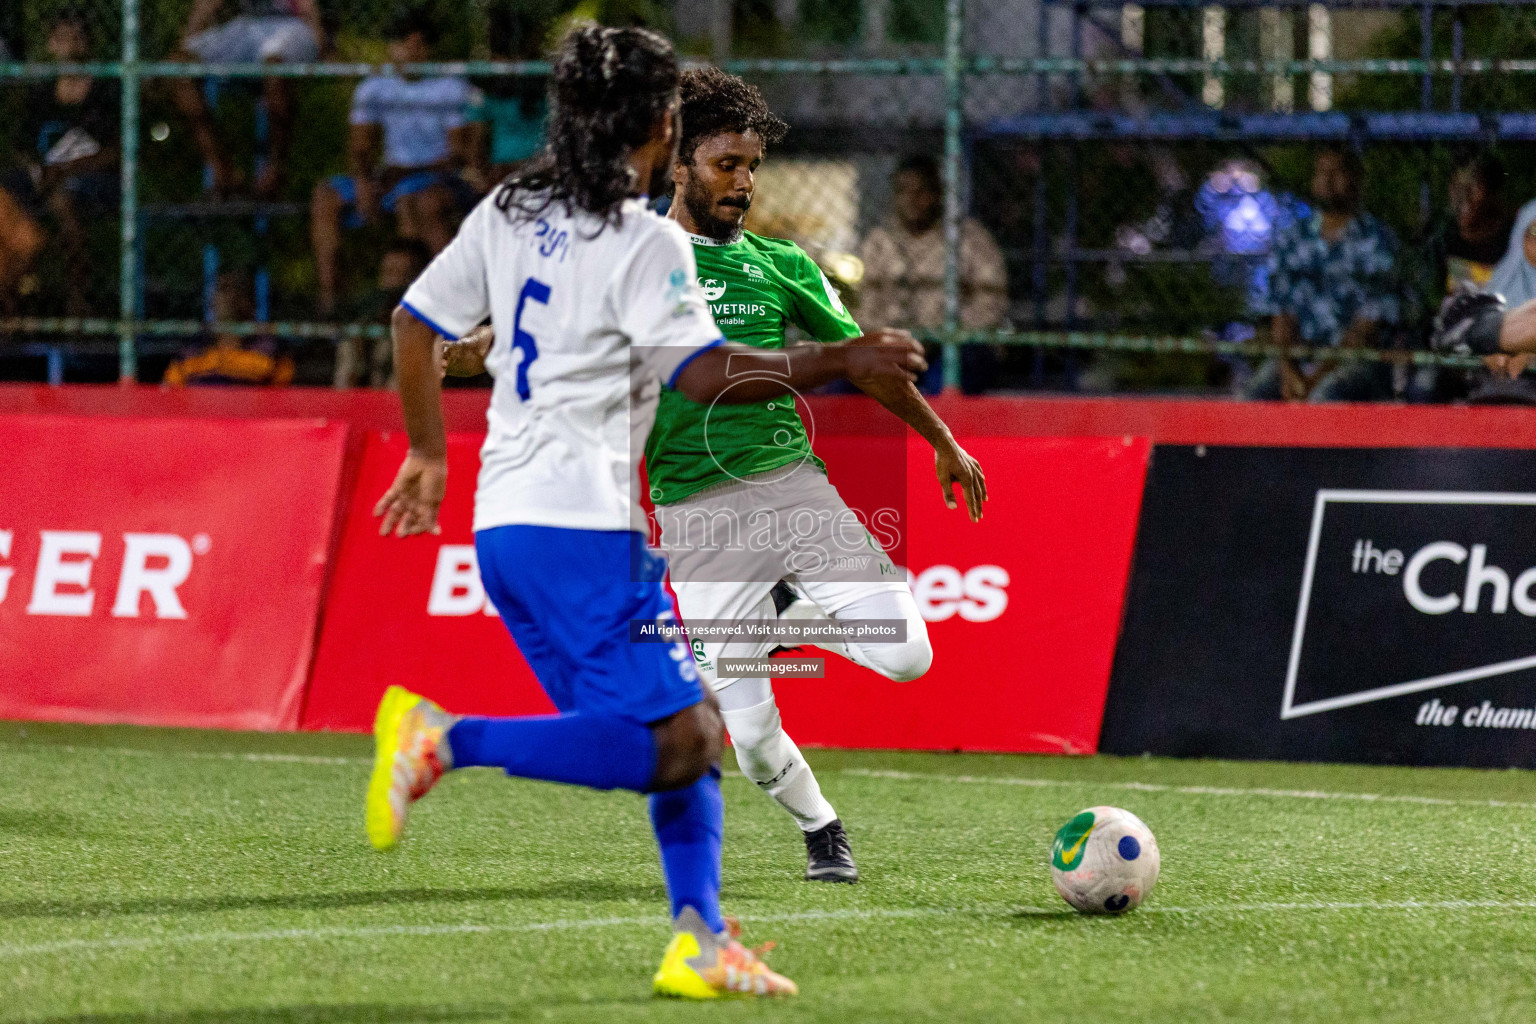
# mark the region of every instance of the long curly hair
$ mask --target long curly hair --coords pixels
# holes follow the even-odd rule
[[[685,164],[691,163],[699,144],[705,139],[718,134],[756,132],[766,147],[777,144],[788,131],[788,125],[771,112],[757,87],[714,66],[688,69],[682,76],[680,84],[683,127],[678,159]]]
[[[610,28],[585,24],[569,30],[554,52],[549,90],[549,116],[546,146],[534,159],[501,182],[495,200],[497,208],[514,220],[533,219],[557,205],[569,214],[578,209],[597,215],[604,225],[619,223],[621,205],[634,188],[634,173],[627,160],[631,152],[648,141],[655,123],[667,114],[678,91],[679,67],[673,48],[663,36],[643,28]]]

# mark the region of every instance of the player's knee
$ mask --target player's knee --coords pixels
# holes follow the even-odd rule
[[[717,707],[711,702],[700,702],[652,728],[657,747],[657,762],[650,789],[657,791],[671,790],[689,786],[703,776],[721,757],[723,745],[723,724]]]
[[[775,701],[771,699],[761,704],[739,710],[727,710],[722,712],[726,728],[729,733],[733,746],[740,752],[756,750],[769,742],[782,732],[782,722]]]
[[[868,645],[863,650],[863,654],[881,674],[896,682],[908,682],[923,677],[932,665],[933,653],[931,645],[925,636],[902,644]]]

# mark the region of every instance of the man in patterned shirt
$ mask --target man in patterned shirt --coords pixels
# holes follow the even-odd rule
[[[1316,211],[1277,233],[1268,261],[1267,297],[1258,312],[1270,315],[1272,341],[1284,350],[1299,345],[1311,347],[1371,348],[1380,344],[1383,327],[1398,323],[1400,314],[1397,273],[1398,243],[1391,230],[1361,208],[1362,163],[1352,149],[1324,149],[1316,156],[1312,188]],[[1391,397],[1390,368],[1382,362],[1322,360],[1302,365],[1285,354],[1264,364],[1245,389],[1246,397],[1265,400],[1367,401]]]

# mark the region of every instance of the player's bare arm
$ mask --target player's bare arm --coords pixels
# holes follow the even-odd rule
[[[862,388],[897,394],[904,384],[916,394],[914,379],[928,367],[920,346],[906,331],[881,330],[839,344],[801,343],[782,350],[766,350],[730,342],[701,353],[688,364],[674,386],[692,401],[703,403],[747,404],[771,399],[789,391],[813,388],[844,377]],[[483,371],[493,336],[489,327],[480,327],[463,339],[442,345],[441,372],[455,376],[475,376]],[[947,435],[948,431],[929,408],[929,415]]]
[[[817,387],[844,377],[859,387],[913,381],[927,368],[920,345],[902,332],[882,331],[834,344],[802,343],[775,351],[737,344],[721,344],[691,360],[673,386],[691,401],[703,404],[720,401],[738,405],[769,400],[785,393]]]
[[[434,354],[435,336],[433,330],[403,308],[395,310],[392,326],[399,390],[410,448],[394,482],[374,507],[374,515],[382,518],[380,534],[403,537],[424,533],[439,533],[438,511],[445,497],[447,480],[446,437],[440,402],[440,374]]]
[[[948,509],[958,508],[953,486],[959,484],[970,520],[977,523],[982,516],[987,493],[985,477],[979,462],[960,446],[946,424],[932,408],[911,380],[883,379],[859,388],[911,427],[933,447],[935,454],[935,468],[943,499]]]

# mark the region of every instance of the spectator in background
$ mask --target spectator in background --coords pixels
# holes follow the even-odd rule
[[[1430,316],[1450,293],[1463,285],[1486,289],[1510,245],[1516,215],[1505,198],[1505,167],[1492,152],[1483,152],[1456,169],[1449,184],[1446,210],[1431,230],[1421,256],[1429,279],[1422,281],[1422,296]],[[1411,400],[1434,401],[1458,399],[1486,391],[1491,383],[1497,391],[1510,376],[1517,376],[1527,362],[1525,358],[1490,357],[1488,373],[1424,366],[1412,373],[1408,394]]]
[[[0,187],[0,316],[14,315],[15,310],[16,288],[45,241],[42,230],[8,191]]]
[[[1520,208],[1508,237],[1506,250],[1485,282],[1485,289],[1503,295],[1509,309],[1536,299],[1536,201],[1532,201]]]
[[[942,223],[943,187],[938,163],[930,157],[918,155],[902,160],[893,175],[893,215],[885,225],[873,229],[863,241],[860,253],[865,269],[858,309],[860,322],[867,326],[918,329],[942,329],[945,318],[945,241]],[[968,217],[962,224],[960,251],[960,326],[966,330],[987,330],[1002,327],[1007,311],[1007,276],[1002,254],[989,232],[977,221]],[[966,346],[966,390],[973,390],[995,356],[988,347]],[[936,369],[939,360],[930,359]]]
[[[1316,154],[1312,188],[1315,210],[1277,233],[1268,259],[1266,295],[1259,311],[1270,314],[1270,339],[1283,350],[1293,347],[1375,348],[1383,338],[1382,328],[1400,322],[1397,270],[1398,244],[1390,229],[1361,208],[1363,165],[1354,150],[1330,148]],[[1246,397],[1265,400],[1370,401],[1392,396],[1392,369],[1382,362],[1322,359],[1301,366],[1287,354],[1264,364],[1245,388]]]
[[[116,214],[119,203],[119,172],[120,90],[117,81],[73,75],[36,83],[29,92],[19,122],[19,135],[30,146],[23,169],[0,176],[0,281],[0,289],[12,284],[45,238],[38,224],[46,222],[59,242],[66,261],[65,312],[72,316],[89,315],[88,289],[91,276],[91,253],[86,230],[92,221]],[[54,19],[46,39],[47,54],[56,62],[88,61],[92,49],[87,22],[77,14],[66,14]]]
[[[1494,268],[1485,285],[1486,290],[1500,294],[1506,300],[1506,308],[1513,310],[1536,299],[1536,201],[1531,201],[1519,209],[1507,241],[1507,250]],[[1495,355],[1484,358],[1490,374],[1473,387],[1468,396],[1468,402],[1480,404],[1536,404],[1536,387],[1519,378],[1536,360],[1536,354],[1524,352],[1514,355]]]
[[[252,321],[255,314],[254,286],[248,274],[232,271],[220,273],[216,283],[213,304],[215,333],[206,336],[183,356],[168,366],[162,382],[169,387],[217,385],[287,386],[294,378],[294,361],[275,337],[264,335],[245,336],[217,330],[220,324]]]
[[[0,316],[12,315],[15,300],[14,287],[44,242],[41,230],[25,213],[13,197],[0,188]],[[0,37],[0,62],[13,59],[4,39]]]
[[[479,101],[474,87],[461,77],[414,78],[392,73],[363,79],[353,94],[348,145],[349,173],[322,182],[314,189],[311,211],[311,237],[318,270],[319,313],[328,318],[335,314],[338,300],[338,261],[343,227],[358,228],[377,221],[381,214],[393,214],[400,237],[422,241],[434,256],[452,239],[459,218],[478,196],[458,173],[474,165],[475,130],[467,124],[466,112]],[[395,19],[388,31],[390,60],[397,64],[430,61],[437,36],[432,18],[422,11],[408,11]]]
[[[546,81],[541,77],[513,76],[488,76],[475,82],[480,94],[469,116],[485,138],[476,141],[476,151],[488,164],[478,170],[482,180],[475,182],[484,192],[543,147],[547,112]],[[516,0],[488,12],[488,43],[493,60],[541,61],[549,28],[548,12]]]
[[[503,79],[483,96],[471,112],[471,119],[485,134],[484,147],[477,145],[477,150],[485,153],[488,166],[480,172],[482,180],[474,183],[485,191],[538,152],[543,145],[547,108],[543,84],[537,80],[525,78]]]
[[[1503,163],[1493,153],[1482,153],[1454,171],[1448,191],[1448,216],[1442,219],[1430,240],[1430,253],[1436,275],[1430,297],[1434,309],[1457,286],[1466,283],[1482,288],[1488,287],[1496,266],[1509,248],[1516,215],[1504,197],[1506,172]]]
[[[397,239],[388,248],[381,259],[375,287],[356,307],[348,318],[349,322],[375,324],[388,327],[392,313],[400,303],[410,285],[430,261],[431,255],[421,241]],[[392,342],[387,332],[377,339],[347,338],[338,343],[334,382],[336,389],[346,389],[362,384],[375,388],[393,387]]]
[[[324,34],[317,0],[195,0],[177,59],[212,64],[245,63],[298,63],[316,61],[320,56]],[[198,79],[172,79],[171,96],[178,110],[190,122],[196,142],[206,163],[212,168],[214,192],[223,196],[238,191],[244,182],[220,139]],[[282,186],[291,144],[295,102],[292,82],[278,77],[265,79],[262,86],[268,121],[268,160],[255,183],[258,196],[274,196]],[[221,13],[231,10],[235,16],[220,24],[214,23]]]

